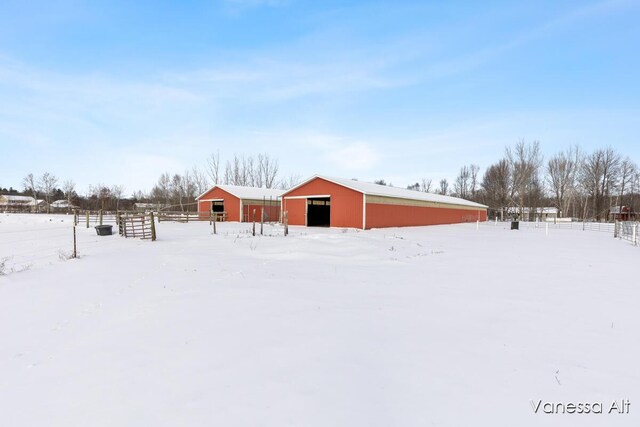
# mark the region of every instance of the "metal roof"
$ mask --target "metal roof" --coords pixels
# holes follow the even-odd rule
[[[371,195],[412,200],[425,201],[437,203],[448,204],[481,208],[487,208],[487,206],[478,203],[455,197],[430,193],[377,184],[351,179],[338,178],[320,175],[316,175],[301,183],[295,186],[286,192],[285,194],[290,192],[300,187],[317,178],[328,181],[367,195]]]
[[[257,200],[273,198],[274,199],[280,198],[285,191],[278,189],[268,189],[264,188],[217,184],[212,187],[196,198],[198,200],[211,191],[216,188],[219,188],[241,199],[252,199]]]

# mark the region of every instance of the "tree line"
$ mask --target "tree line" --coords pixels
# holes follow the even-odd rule
[[[414,190],[454,196],[482,203],[488,206],[500,217],[505,218],[513,212],[521,216],[525,212],[539,212],[542,207],[552,207],[556,209],[558,217],[568,217],[584,219],[607,220],[614,207],[620,212],[624,206],[632,212],[640,212],[640,170],[635,162],[610,147],[597,149],[591,152],[585,152],[577,145],[557,152],[545,160],[538,141],[528,142],[520,141],[513,146],[506,147],[503,157],[487,167],[483,175],[479,175],[480,167],[474,164],[462,166],[452,186],[446,179],[442,179],[434,186],[431,179],[424,178],[406,188]]]
[[[5,188],[0,187],[0,195],[14,195],[29,196],[36,200],[42,200],[46,202],[43,208],[36,208],[36,210],[49,212],[51,208],[51,203],[55,201],[67,201],[67,206],[89,210],[118,210],[123,204],[125,208],[130,208],[138,199],[125,197],[125,188],[121,185],[108,185],[101,183],[89,186],[87,192],[82,195],[77,192],[75,183],[72,179],[61,180],[51,172],[45,172],[41,175],[37,176],[32,173],[27,174],[22,181],[23,191],[11,187]]]
[[[91,184],[85,194],[79,194],[73,180],[61,180],[50,172],[45,172],[39,176],[29,173],[22,181],[22,191],[11,188],[0,188],[0,194],[19,195],[26,195],[46,202],[44,210],[49,211],[52,201],[65,200],[69,206],[90,210],[132,210],[135,203],[150,203],[156,206],[171,210],[196,210],[196,198],[215,184],[288,189],[301,181],[301,175],[295,174],[284,177],[280,175],[279,160],[265,153],[254,155],[235,155],[222,163],[219,151],[209,155],[203,168],[195,166],[181,173],[163,172],[149,192],[138,189],[132,191],[130,197],[125,197],[125,187],[121,185],[108,185],[103,183]]]
[[[297,174],[281,177],[279,163],[277,159],[265,153],[260,153],[256,155],[236,155],[222,163],[219,151],[207,156],[205,167],[201,169],[195,167],[181,174],[175,174],[163,173],[151,190],[149,194],[139,193],[133,194],[140,198],[170,209],[183,210],[195,210],[195,199],[215,184],[245,186],[271,189],[276,188],[287,189],[301,182],[301,176]]]
[[[606,220],[613,208],[627,207],[632,212],[640,212],[640,170],[635,162],[610,147],[585,152],[577,145],[559,151],[545,160],[538,141],[528,142],[520,141],[512,146],[506,147],[503,156],[480,174],[480,166],[473,164],[462,166],[452,184],[445,178],[436,182],[426,177],[407,187],[412,190],[454,196],[486,204],[498,217],[507,218],[511,213],[538,212],[541,207],[555,207],[558,217]],[[218,184],[287,189],[301,182],[301,175],[280,176],[279,160],[265,153],[254,155],[235,155],[223,162],[218,151],[208,156],[204,168],[194,167],[181,173],[162,173],[149,193],[137,189],[126,198],[124,186],[99,183],[89,186],[85,194],[78,194],[74,180],[60,180],[48,171],[37,177],[31,172],[22,180],[23,191],[0,188],[0,194],[21,194],[45,200],[47,206],[54,200],[63,200],[82,209],[129,210],[138,202],[151,203],[172,210],[195,210],[195,199],[213,185]],[[376,180],[378,184],[386,185],[385,180]]]

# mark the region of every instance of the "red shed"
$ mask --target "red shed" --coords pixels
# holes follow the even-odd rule
[[[459,198],[416,191],[347,179],[322,176],[317,175],[285,192],[282,196],[282,210],[288,212],[289,225],[348,227],[367,229],[374,228],[444,224],[481,221],[487,221],[487,206]]]
[[[260,220],[263,208],[265,212],[265,219],[269,221],[279,221],[280,205],[280,200],[283,190],[227,185],[215,185],[197,198],[198,204],[198,211],[207,214],[211,212],[226,213],[226,221],[248,222],[252,220],[252,214],[255,209],[256,220]]]

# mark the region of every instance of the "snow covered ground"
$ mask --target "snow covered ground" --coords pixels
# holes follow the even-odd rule
[[[575,230],[551,230],[547,237],[544,227],[510,231],[505,224],[472,224],[363,231],[293,228],[289,237],[283,237],[281,227],[266,226],[267,236],[250,236],[250,224],[218,223],[218,235],[212,235],[208,223],[158,224],[158,242],[96,236],[94,229],[77,228],[79,259],[66,259],[72,249],[71,216],[0,215],[0,257],[9,273],[0,277],[0,426],[573,426],[640,426],[640,287],[637,282],[640,249],[604,233]],[[542,402],[603,402],[604,414],[535,414],[530,403]],[[630,414],[607,414],[613,400],[630,399]]]

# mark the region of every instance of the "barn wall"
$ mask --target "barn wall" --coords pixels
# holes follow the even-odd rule
[[[288,210],[289,214],[289,224],[294,225],[306,225],[306,199],[286,199],[286,197],[328,195],[331,197],[331,215],[330,222],[331,227],[343,227],[362,228],[363,210],[363,195],[358,192],[336,184],[332,183],[321,178],[317,178],[304,185],[284,195],[285,199],[283,203],[283,210]]]
[[[487,209],[475,210],[467,208],[445,208],[372,203],[367,203],[366,208],[366,229],[374,228],[431,225],[461,223],[465,222],[486,221],[487,217]]]
[[[227,221],[240,221],[240,200],[235,196],[217,187],[216,187],[203,195],[198,202],[198,211],[205,213],[210,211],[210,202],[200,200],[215,199],[223,199],[225,212],[227,212]]]
[[[366,199],[368,203],[383,204],[387,204],[409,206],[431,207],[438,208],[442,208],[463,209],[477,211],[478,207],[462,205],[456,204],[422,200],[408,199],[395,197],[371,195],[367,195]]]
[[[251,222],[253,218],[253,211],[255,208],[255,217],[256,221],[260,221],[263,207],[263,202],[259,201],[243,200],[243,222]],[[270,205],[268,200],[264,206],[265,214],[266,214],[265,221],[273,222],[274,221],[279,221],[280,209],[281,209],[279,200],[277,203],[273,202]]]
[[[283,211],[288,211],[288,224],[293,225],[306,225],[306,220],[305,216],[306,212],[306,199],[283,199]]]

